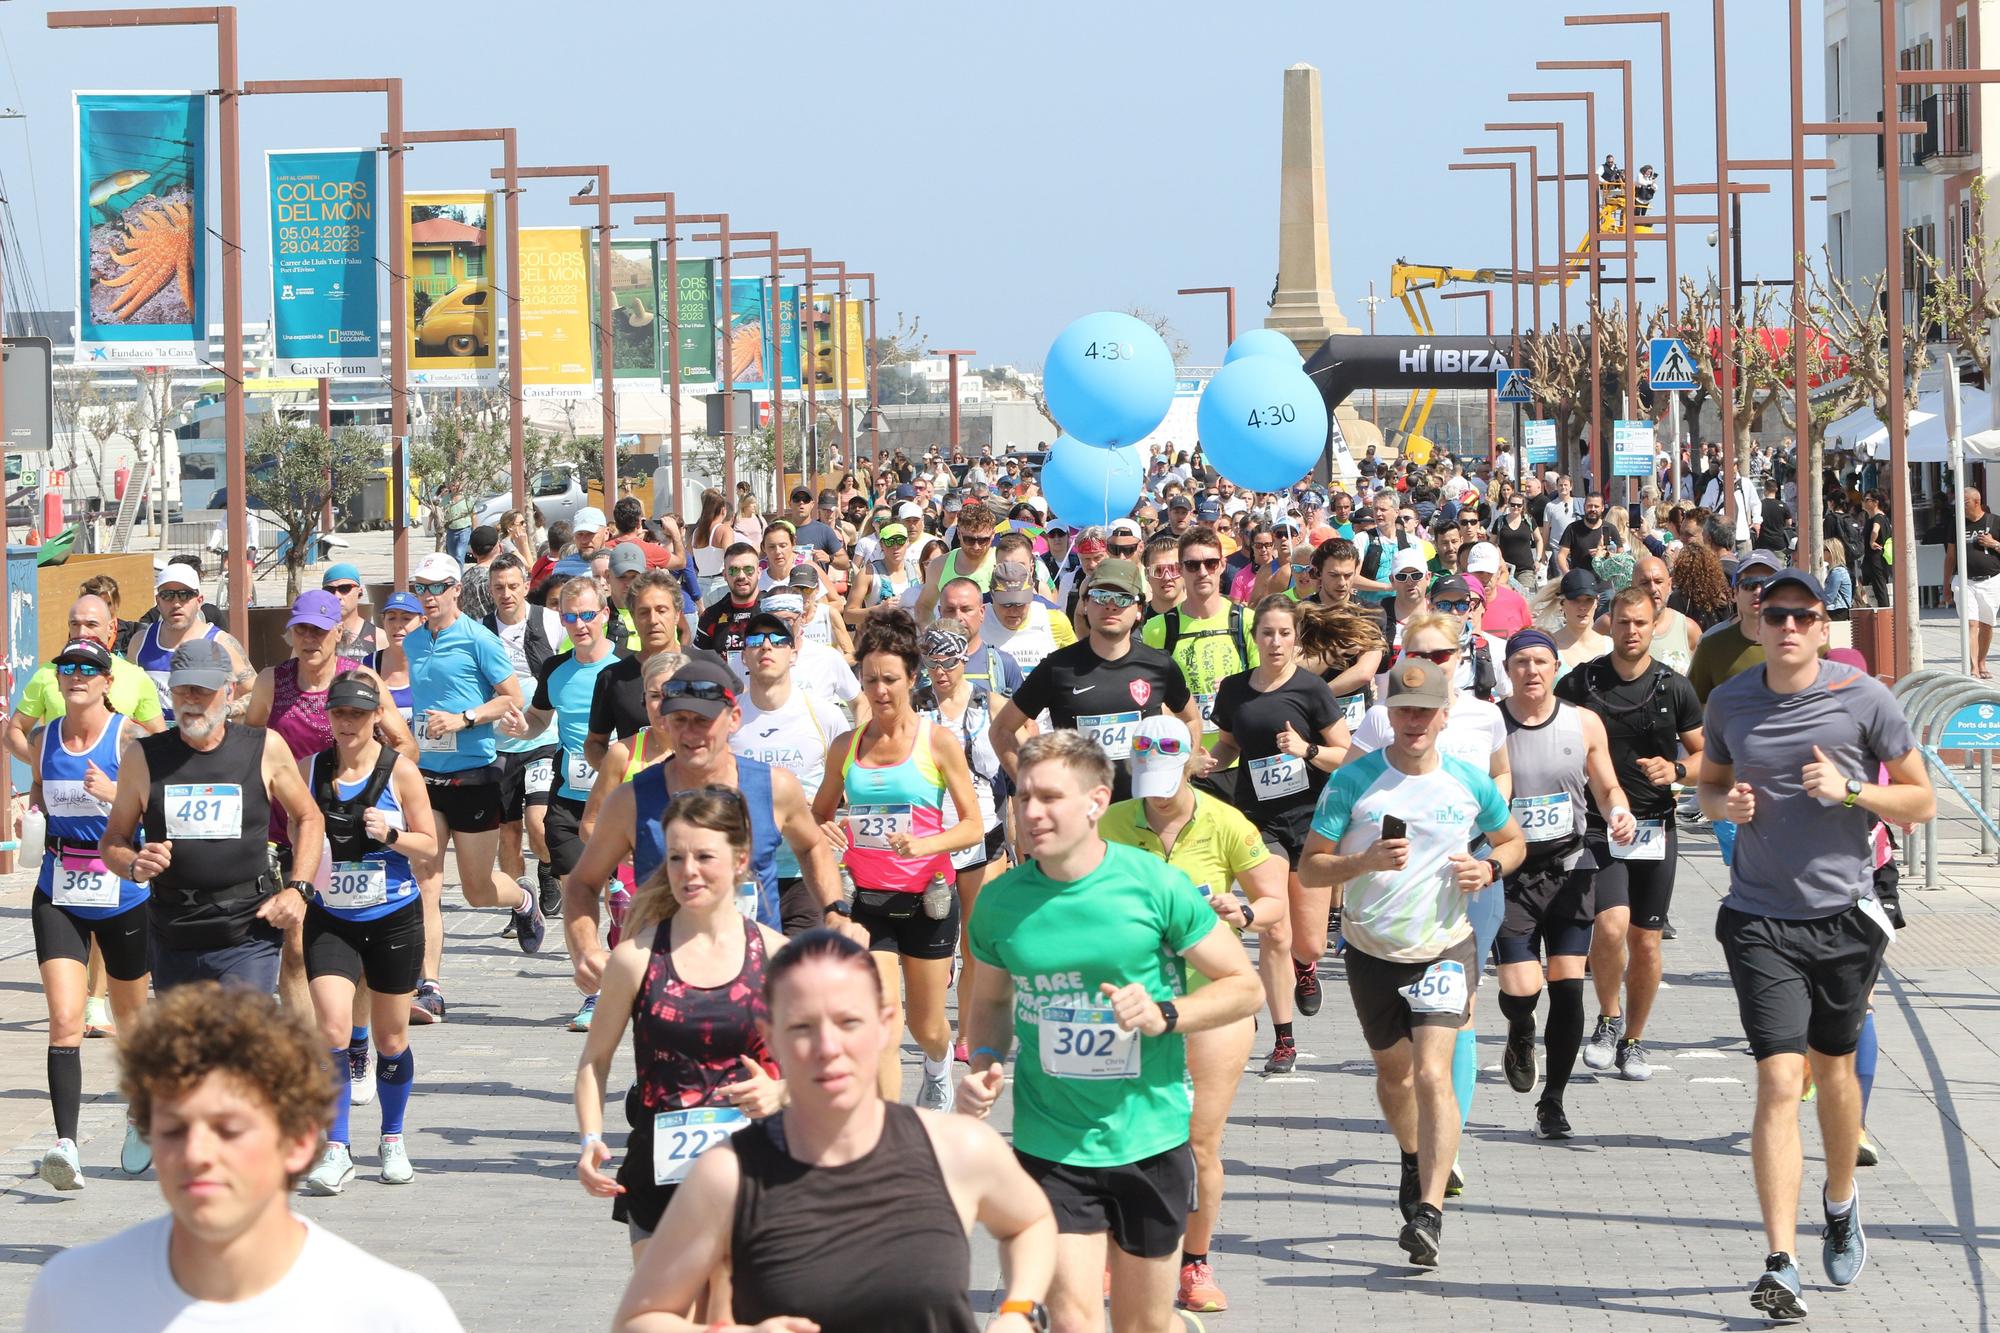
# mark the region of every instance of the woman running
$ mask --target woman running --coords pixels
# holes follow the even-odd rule
[[[394,707],[407,725],[412,719],[413,707],[409,665],[402,644],[412,631],[424,622],[424,613],[420,602],[408,591],[395,591],[385,599],[381,620],[387,643],[376,654],[370,665],[391,697]]]
[[[897,1048],[902,1025],[865,950],[834,931],[815,928],[784,947],[766,967],[764,1029],[788,1090],[786,1108],[694,1162],[628,1285],[612,1326],[621,1333],[698,1333],[711,1326],[686,1317],[716,1271],[730,1272],[732,1327],[850,1333],[972,1333],[983,1326],[970,1307],[970,1227],[976,1220],[998,1241],[1008,1288],[985,1329],[992,1333],[1034,1333],[1049,1327],[1043,1303],[1054,1268],[1057,1235],[1049,1204],[997,1133],[969,1116],[926,1113],[883,1099],[871,1075]]]
[[[389,1184],[407,1184],[414,1175],[403,1140],[404,1120],[414,1081],[414,1056],[408,1041],[408,1023],[424,959],[424,907],[410,859],[435,860],[438,850],[425,783],[414,762],[377,740],[376,723],[384,701],[374,673],[362,669],[341,672],[326,695],[334,747],[300,760],[300,771],[325,818],[330,855],[320,860],[326,878],[309,905],[304,927],[306,972],[319,1024],[337,1070],[346,1071],[357,987],[364,981],[372,996],[372,1038],[377,1058],[375,1083],[381,1106],[380,1179]],[[326,1149],[303,1183],[315,1195],[338,1195],[354,1174],[349,1133],[352,1081],[341,1077]]]
[[[913,697],[919,660],[914,623],[906,611],[886,610],[872,615],[859,636],[860,682],[872,714],[864,727],[838,736],[829,750],[824,778],[813,802],[813,812],[857,885],[848,913],[865,930],[893,1009],[900,995],[911,1033],[924,1051],[923,1077],[916,1105],[935,1110],[949,1109],[950,1029],[945,1007],[952,957],[960,938],[962,913],[949,854],[978,846],[985,836],[969,764],[958,741],[914,711]],[[900,1095],[900,1049],[892,1042],[881,1051],[880,1084],[885,1097]],[[948,801],[954,822],[943,823]]]
[[[613,1218],[626,1223],[635,1260],[700,1151],[782,1107],[786,1091],[766,1043],[764,990],[767,960],[785,945],[783,936],[744,916],[738,905],[738,885],[751,878],[749,811],[740,792],[712,787],[676,794],[665,813],[667,859],[636,891],[625,936],[613,949],[575,1079],[575,1104],[581,1143],[577,1174],[587,1193],[613,1199]],[[628,1021],[633,1027],[635,1077],[625,1099],[630,1132],[615,1178],[602,1170],[613,1154],[602,1138],[605,1084]]]
[[[1710,547],[1698,541],[1690,541],[1673,562],[1671,580],[1674,589],[1667,606],[1685,615],[1704,632],[1734,615],[1734,601],[1729,582],[1717,555]]]
[[[125,744],[141,732],[109,708],[107,699],[113,665],[109,652],[96,640],[76,639],[52,659],[65,711],[44,727],[34,743],[33,780],[46,823],[45,848],[30,910],[35,951],[48,1011],[47,1080],[57,1139],[40,1160],[39,1175],[62,1192],[84,1187],[77,1143],[86,989],[86,965],[93,939],[98,945],[109,980],[109,1000],[117,1032],[130,1032],[149,991],[147,885],[117,877],[104,864],[99,853]],[[128,1122],[120,1164],[129,1175],[142,1173],[151,1162],[151,1149]]]
[[[1253,629],[1261,664],[1220,682],[1211,721],[1217,733],[1214,749],[1218,770],[1242,757],[1236,772],[1235,804],[1288,867],[1288,920],[1271,925],[1260,953],[1260,972],[1274,1026],[1275,1044],[1263,1071],[1268,1074],[1289,1073],[1296,1062],[1292,1014],[1295,998],[1309,1017],[1320,1007],[1315,968],[1325,949],[1332,888],[1305,889],[1295,873],[1326,776],[1341,764],[1351,737],[1333,695],[1321,680],[1299,667],[1298,634],[1300,619],[1311,612],[1282,595],[1265,599],[1256,609]]]
[[[1602,584],[1592,570],[1577,568],[1566,572],[1558,582],[1551,583],[1536,599],[1536,623],[1541,624],[1554,604],[1560,608],[1560,623],[1552,632],[1558,648],[1558,679],[1569,671],[1610,651],[1610,639],[1594,627]]]
[[[861,624],[860,613],[885,603],[901,604],[905,594],[922,583],[922,567],[913,567],[907,559],[909,541],[906,528],[902,523],[889,522],[880,525],[875,534],[882,556],[865,567],[857,565],[852,568],[847,600],[850,624]]]
[[[1532,587],[1537,583],[1544,561],[1544,544],[1541,530],[1528,515],[1524,497],[1511,495],[1493,524],[1493,538],[1499,549],[1502,561],[1512,570],[1525,586]]]

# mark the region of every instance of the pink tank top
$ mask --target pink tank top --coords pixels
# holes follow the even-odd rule
[[[286,659],[273,668],[273,694],[268,727],[282,738],[295,759],[323,751],[334,744],[326,709],[327,690],[309,691],[300,688],[297,659]],[[289,847],[287,816],[281,804],[273,802],[270,816],[270,840]],[[339,658],[335,674],[367,664],[359,660]]]

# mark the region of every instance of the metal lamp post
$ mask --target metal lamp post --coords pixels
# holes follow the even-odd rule
[[[731,231],[721,227],[717,232],[690,237],[695,244],[718,243],[725,271],[732,258],[753,259],[769,258],[772,291],[770,312],[767,317],[770,323],[771,364],[766,368],[772,386],[774,470],[781,481],[784,471],[784,441],[782,385],[782,348],[778,335],[778,288],[780,281],[779,237],[775,231]],[[746,253],[736,250],[736,241],[760,240],[768,243],[766,249]]]
[[[1208,286],[1177,289],[1177,294],[1184,296],[1203,294],[1222,294],[1225,299],[1225,312],[1227,339],[1225,346],[1233,344],[1236,338],[1236,288],[1232,286]]]

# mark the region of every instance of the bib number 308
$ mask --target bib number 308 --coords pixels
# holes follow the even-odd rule
[[[1066,1008],[1046,1007],[1039,1014],[1039,1054],[1043,1072],[1053,1077],[1090,1080],[1137,1078],[1141,1071],[1142,1052],[1137,1031],[1119,1028],[1114,1011],[1107,1007]]]

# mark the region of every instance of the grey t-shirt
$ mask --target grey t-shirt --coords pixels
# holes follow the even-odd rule
[[[1746,914],[1787,919],[1813,919],[1843,912],[1868,891],[1873,880],[1869,814],[1865,810],[1825,806],[1803,789],[1802,772],[1817,745],[1844,774],[1873,783],[1883,762],[1909,754],[1915,742],[1899,706],[1888,688],[1852,666],[1822,661],[1815,683],[1792,695],[1778,695],[1768,688],[1763,667],[1749,669],[1717,686],[1707,702],[1704,726],[1708,756],[1734,767],[1737,781],[1749,783],[1756,796],[1755,819],[1739,827],[1725,905]]]

